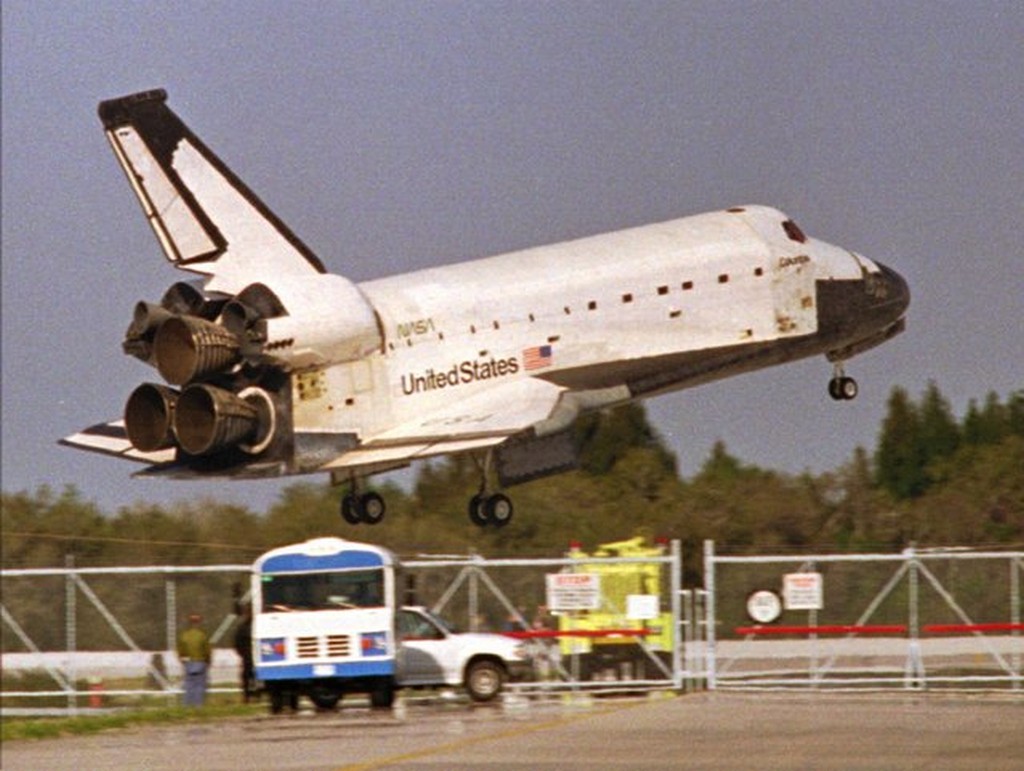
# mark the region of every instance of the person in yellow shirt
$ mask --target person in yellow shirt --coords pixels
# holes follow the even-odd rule
[[[201,626],[202,617],[198,614],[191,614],[188,619],[189,625],[180,635],[178,641],[178,655],[184,670],[184,686],[183,705],[188,706],[202,706],[205,699],[209,668],[212,656],[212,651],[209,638]]]

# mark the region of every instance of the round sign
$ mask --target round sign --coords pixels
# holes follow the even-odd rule
[[[750,618],[757,623],[764,624],[772,623],[780,617],[782,610],[782,603],[779,595],[774,592],[766,590],[760,590],[752,593],[747,600],[747,612]]]

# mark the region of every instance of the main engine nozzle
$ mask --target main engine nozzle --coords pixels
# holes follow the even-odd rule
[[[174,314],[161,306],[146,302],[141,300],[135,307],[132,321],[125,333],[125,338],[122,344],[124,352],[133,356],[149,364],[154,364],[153,355],[153,341],[159,326]]]
[[[167,386],[145,382],[134,390],[127,401],[124,414],[126,431],[129,439],[135,448],[144,452],[153,452],[175,446],[175,436],[173,430],[174,414],[179,392]]]
[[[174,431],[181,448],[190,455],[205,455],[233,446],[238,446],[246,452],[257,454],[269,444],[274,432],[274,406],[266,392],[258,388],[249,388],[237,395],[231,392],[205,384],[193,384],[184,389],[177,402],[174,418]]]
[[[169,383],[183,385],[192,381],[229,368],[239,360],[239,342],[232,333],[220,325],[195,316],[172,316],[161,323],[153,341],[153,352],[159,372]]]

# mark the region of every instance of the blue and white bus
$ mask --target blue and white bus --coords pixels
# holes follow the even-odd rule
[[[395,571],[398,563],[391,552],[383,548],[333,537],[325,537],[274,549],[255,560],[252,579],[252,626],[254,674],[269,693],[272,712],[279,712],[286,706],[295,707],[300,696],[307,696],[321,709],[332,709],[347,692],[369,693],[374,707],[390,707],[394,699],[397,640],[395,633]]]

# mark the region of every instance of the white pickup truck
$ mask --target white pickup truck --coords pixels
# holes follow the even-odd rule
[[[496,633],[458,633],[443,619],[425,608],[405,606],[396,612],[396,630],[399,641],[397,657],[397,686],[404,687],[450,686],[464,688],[471,699],[478,702],[489,701],[498,695],[506,681],[524,679],[532,673],[532,665],[527,646],[521,641]]]

